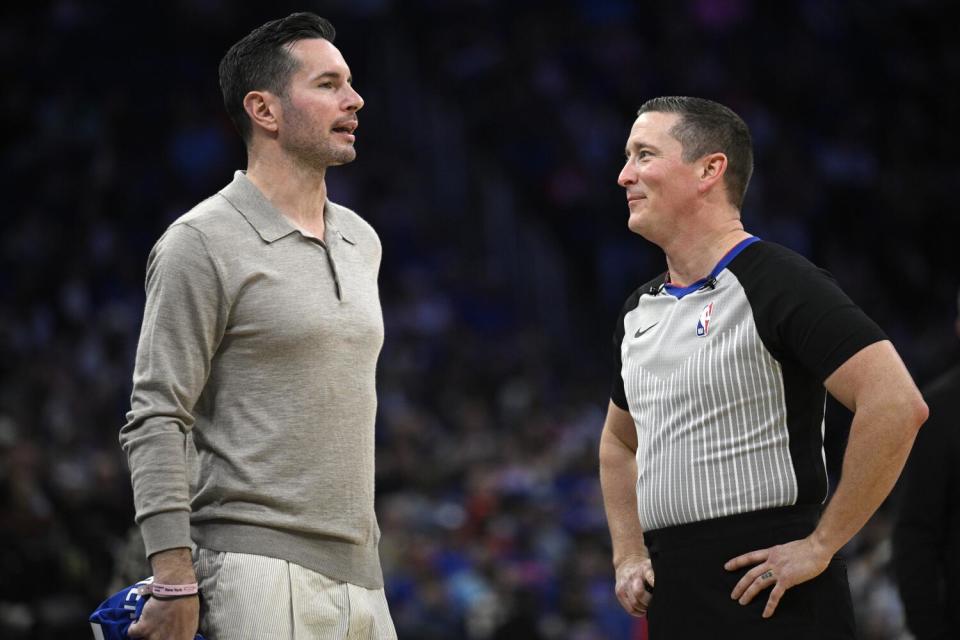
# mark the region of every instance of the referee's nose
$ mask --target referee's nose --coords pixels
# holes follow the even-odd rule
[[[618,177],[617,181],[620,186],[626,188],[637,183],[635,172],[632,168],[630,160],[628,157]]]

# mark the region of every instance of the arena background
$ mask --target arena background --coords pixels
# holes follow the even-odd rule
[[[616,312],[631,290],[664,268],[660,252],[627,231],[624,195],[616,183],[627,132],[641,101],[662,94],[700,95],[727,103],[752,126],[758,164],[743,215],[749,231],[795,249],[833,272],[847,292],[887,331],[921,385],[956,359],[955,316],[958,269],[956,201],[960,60],[956,3],[925,0],[763,2],[756,0],[442,2],[438,0],[236,3],[214,0],[144,3],[60,1],[7,5],[0,22],[3,210],[0,267],[0,634],[5,639],[89,638],[84,616],[114,587],[139,570],[126,547],[133,514],[127,469],[116,438],[128,406],[131,371],[142,310],[145,259],[153,242],[173,219],[227,183],[244,162],[243,149],[221,106],[215,68],[226,47],[260,23],[302,8],[330,17],[366,105],[360,115],[357,162],[328,173],[331,198],[355,209],[378,229],[385,247],[380,279],[387,333],[379,368],[378,505],[387,588],[401,639],[530,638],[582,640],[631,637],[640,631],[615,601],[597,467],[597,445],[609,391],[611,335]],[[901,605],[888,566],[892,500],[846,549],[862,638],[905,638]],[[828,430],[830,469],[835,478],[850,415],[830,404]]]

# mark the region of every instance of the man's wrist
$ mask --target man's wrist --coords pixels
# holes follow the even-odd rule
[[[613,561],[613,565],[615,570],[617,569],[625,563],[632,560],[640,561],[641,562],[649,560],[649,555],[645,550],[634,552],[620,556],[614,556]]]
[[[807,537],[816,554],[829,560],[837,553],[843,544],[837,545],[832,543],[828,534],[818,527]]]
[[[189,548],[175,548],[162,551],[149,556],[155,582],[162,584],[176,585],[181,584],[191,584],[197,582],[192,560],[192,555]]]

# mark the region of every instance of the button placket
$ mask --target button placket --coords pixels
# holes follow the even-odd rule
[[[342,287],[336,263],[332,254],[332,243],[327,243],[320,239],[313,236],[308,236],[304,235],[303,237],[315,245],[325,254],[327,263],[333,277],[337,299],[342,302],[343,296]]]

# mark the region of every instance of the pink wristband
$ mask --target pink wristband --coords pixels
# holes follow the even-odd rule
[[[154,597],[162,599],[176,598],[196,595],[198,592],[198,583],[175,585],[157,583],[155,582],[144,586],[139,589],[140,595],[151,595]]]

